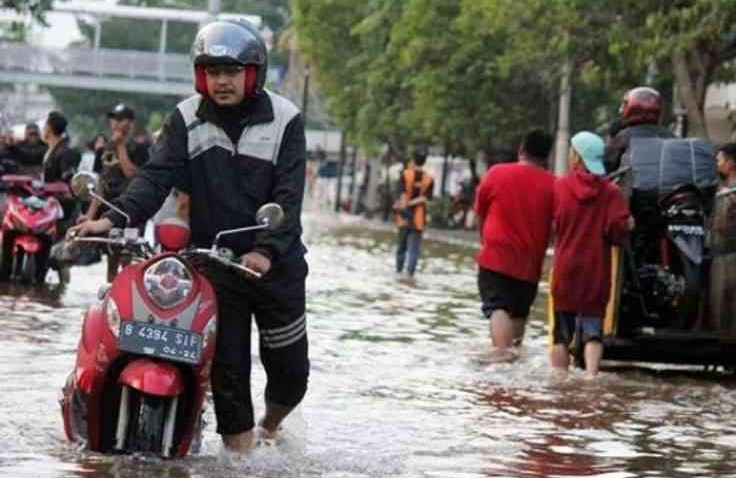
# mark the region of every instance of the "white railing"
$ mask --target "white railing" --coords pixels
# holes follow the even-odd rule
[[[52,74],[81,75],[190,82],[193,78],[191,62],[188,55],[167,53],[161,54],[153,52],[107,49],[95,49],[80,47],[71,47],[63,49],[41,48],[19,43],[0,43],[0,70]]]

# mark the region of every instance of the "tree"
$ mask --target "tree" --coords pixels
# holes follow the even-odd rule
[[[680,0],[676,1],[656,0],[650,7],[648,14],[643,16],[644,20],[641,30],[644,41],[640,43],[639,56],[663,60],[671,65],[672,75],[681,101],[687,112],[687,117],[691,135],[707,137],[708,133],[704,110],[707,88],[716,80],[733,80],[736,76],[730,64],[736,57],[736,2],[728,0]]]
[[[299,47],[309,62],[321,90],[327,98],[330,111],[340,127],[350,135],[351,139],[373,153],[381,146],[386,145],[398,156],[404,155],[410,141],[419,134],[408,115],[413,101],[411,80],[401,67],[398,47],[392,43],[392,26],[398,21],[404,8],[403,3],[389,0],[371,0],[361,3],[345,0],[294,0],[293,5]]]

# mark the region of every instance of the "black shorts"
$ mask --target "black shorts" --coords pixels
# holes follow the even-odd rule
[[[479,268],[478,277],[478,287],[482,302],[482,312],[489,319],[495,310],[504,310],[513,318],[527,318],[532,304],[535,300],[538,284],[520,280],[483,268]]]
[[[585,343],[592,340],[600,342],[602,335],[602,317],[584,315],[573,312],[561,311],[555,311],[555,317],[553,331],[553,344],[571,345],[576,330],[579,326],[582,342]]]

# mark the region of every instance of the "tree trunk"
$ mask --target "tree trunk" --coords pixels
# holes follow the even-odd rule
[[[445,198],[447,194],[446,189],[446,185],[449,168],[449,148],[445,145],[444,152],[443,165],[442,169],[441,184],[441,197]]]
[[[336,186],[335,211],[339,213],[341,209],[342,191],[342,182],[346,160],[346,146],[345,142],[346,134],[343,130],[341,137],[339,157],[339,162],[337,171]]]
[[[558,125],[555,152],[555,159],[554,170],[556,175],[560,176],[565,174],[567,170],[567,164],[568,146],[570,133],[571,86],[573,70],[571,61],[568,58],[563,65],[559,92]]]
[[[354,145],[351,158],[351,180],[348,193],[350,204],[349,209],[352,214],[356,213],[358,202],[358,193],[360,188],[356,188],[355,182],[356,184],[357,170],[357,147]]]
[[[706,91],[713,72],[712,63],[705,53],[695,52],[687,53],[680,51],[674,53],[672,57],[673,73],[682,104],[687,111],[688,129],[691,136],[709,138],[704,111]]]
[[[471,158],[467,161],[469,161],[469,168],[471,176],[471,180],[474,187],[478,185],[480,181],[479,175],[477,171],[477,158]]]

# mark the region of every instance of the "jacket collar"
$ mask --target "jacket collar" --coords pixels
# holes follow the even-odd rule
[[[272,103],[270,97],[265,91],[261,91],[251,100],[242,104],[237,108],[240,110],[232,115],[236,116],[241,126],[248,126],[258,124],[267,123],[274,120],[274,113]],[[225,117],[221,112],[221,108],[214,103],[211,99],[204,97],[200,103],[196,116],[204,121],[212,123],[220,127],[224,127]]]

